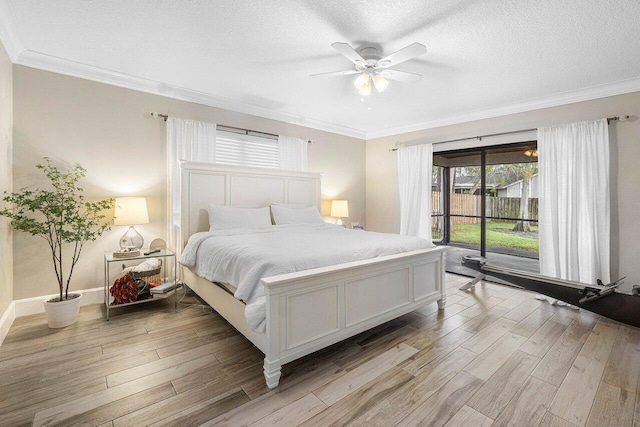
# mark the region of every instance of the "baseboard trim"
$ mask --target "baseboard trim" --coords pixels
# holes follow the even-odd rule
[[[9,305],[5,312],[0,319],[0,346],[1,346],[12,325],[15,318],[15,303],[13,300]]]
[[[43,299],[49,298],[57,296],[57,294],[51,294],[53,295],[48,295],[16,300],[12,301],[15,305],[15,317],[21,317],[35,314],[44,313]],[[87,289],[71,292],[77,293],[81,293],[83,296],[81,303],[82,306],[91,304],[102,303],[104,302],[104,288],[102,287]]]

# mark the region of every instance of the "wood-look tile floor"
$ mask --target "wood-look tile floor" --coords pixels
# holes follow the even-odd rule
[[[443,313],[434,304],[285,366],[279,388],[267,390],[262,373],[262,354],[218,315],[192,307],[175,313],[163,301],[115,311],[110,322],[104,321],[102,305],[83,307],[78,323],[61,330],[49,330],[42,315],[16,319],[0,351],[0,425],[89,425],[93,426],[194,425],[313,425],[528,426],[640,426],[638,379],[640,372],[640,330],[588,313],[535,300],[533,293],[483,282],[471,293],[456,289],[468,279],[447,275],[448,303]]]

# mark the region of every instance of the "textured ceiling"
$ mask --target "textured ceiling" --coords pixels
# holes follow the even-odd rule
[[[245,106],[253,106],[343,128],[346,132],[372,136],[408,129],[443,120],[535,100],[640,78],[640,0],[439,0],[316,1],[312,0],[243,1],[209,0],[174,1],[0,0],[10,16],[3,18],[23,50],[165,84],[171,87],[185,88]],[[427,46],[427,54],[397,66],[401,70],[425,75],[418,84],[392,83],[385,92],[365,98],[358,96],[352,83],[354,75],[310,80],[309,74],[351,69],[352,65],[330,46],[337,41],[350,43],[355,49],[374,45],[385,55],[416,41]]]

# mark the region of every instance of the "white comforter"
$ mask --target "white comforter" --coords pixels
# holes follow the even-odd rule
[[[224,230],[196,233],[190,239],[182,254],[180,262],[196,274],[209,280],[228,283],[236,287],[235,297],[246,302],[245,316],[251,328],[260,334],[264,331],[266,318],[264,289],[260,282],[261,278],[399,253],[433,247],[433,243],[420,238],[373,232],[355,231],[331,224],[306,224],[302,225],[286,225]]]

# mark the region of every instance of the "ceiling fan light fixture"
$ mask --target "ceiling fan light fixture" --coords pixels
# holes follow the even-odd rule
[[[353,82],[360,96],[369,96],[372,90],[370,86],[375,86],[378,93],[384,91],[389,85],[387,79],[407,83],[416,83],[423,76],[419,74],[387,69],[426,53],[426,47],[419,43],[413,43],[381,59],[374,47],[363,47],[359,53],[346,42],[335,42],[330,45],[353,64],[354,68],[348,70],[323,73],[310,75],[314,78],[339,76],[359,74]]]
[[[363,73],[354,81],[354,85],[357,89],[360,95],[369,96],[371,93],[371,79],[369,75],[365,73]]]
[[[384,91],[388,86],[389,85],[389,81],[385,79],[385,78],[378,74],[376,74],[373,78],[373,82],[375,86],[377,91],[380,92]]]
[[[358,90],[358,93],[363,96],[370,96],[371,94],[371,85],[369,82],[369,84],[361,89]]]
[[[526,156],[531,157],[538,157],[538,150],[536,149],[527,149],[524,153]]]

